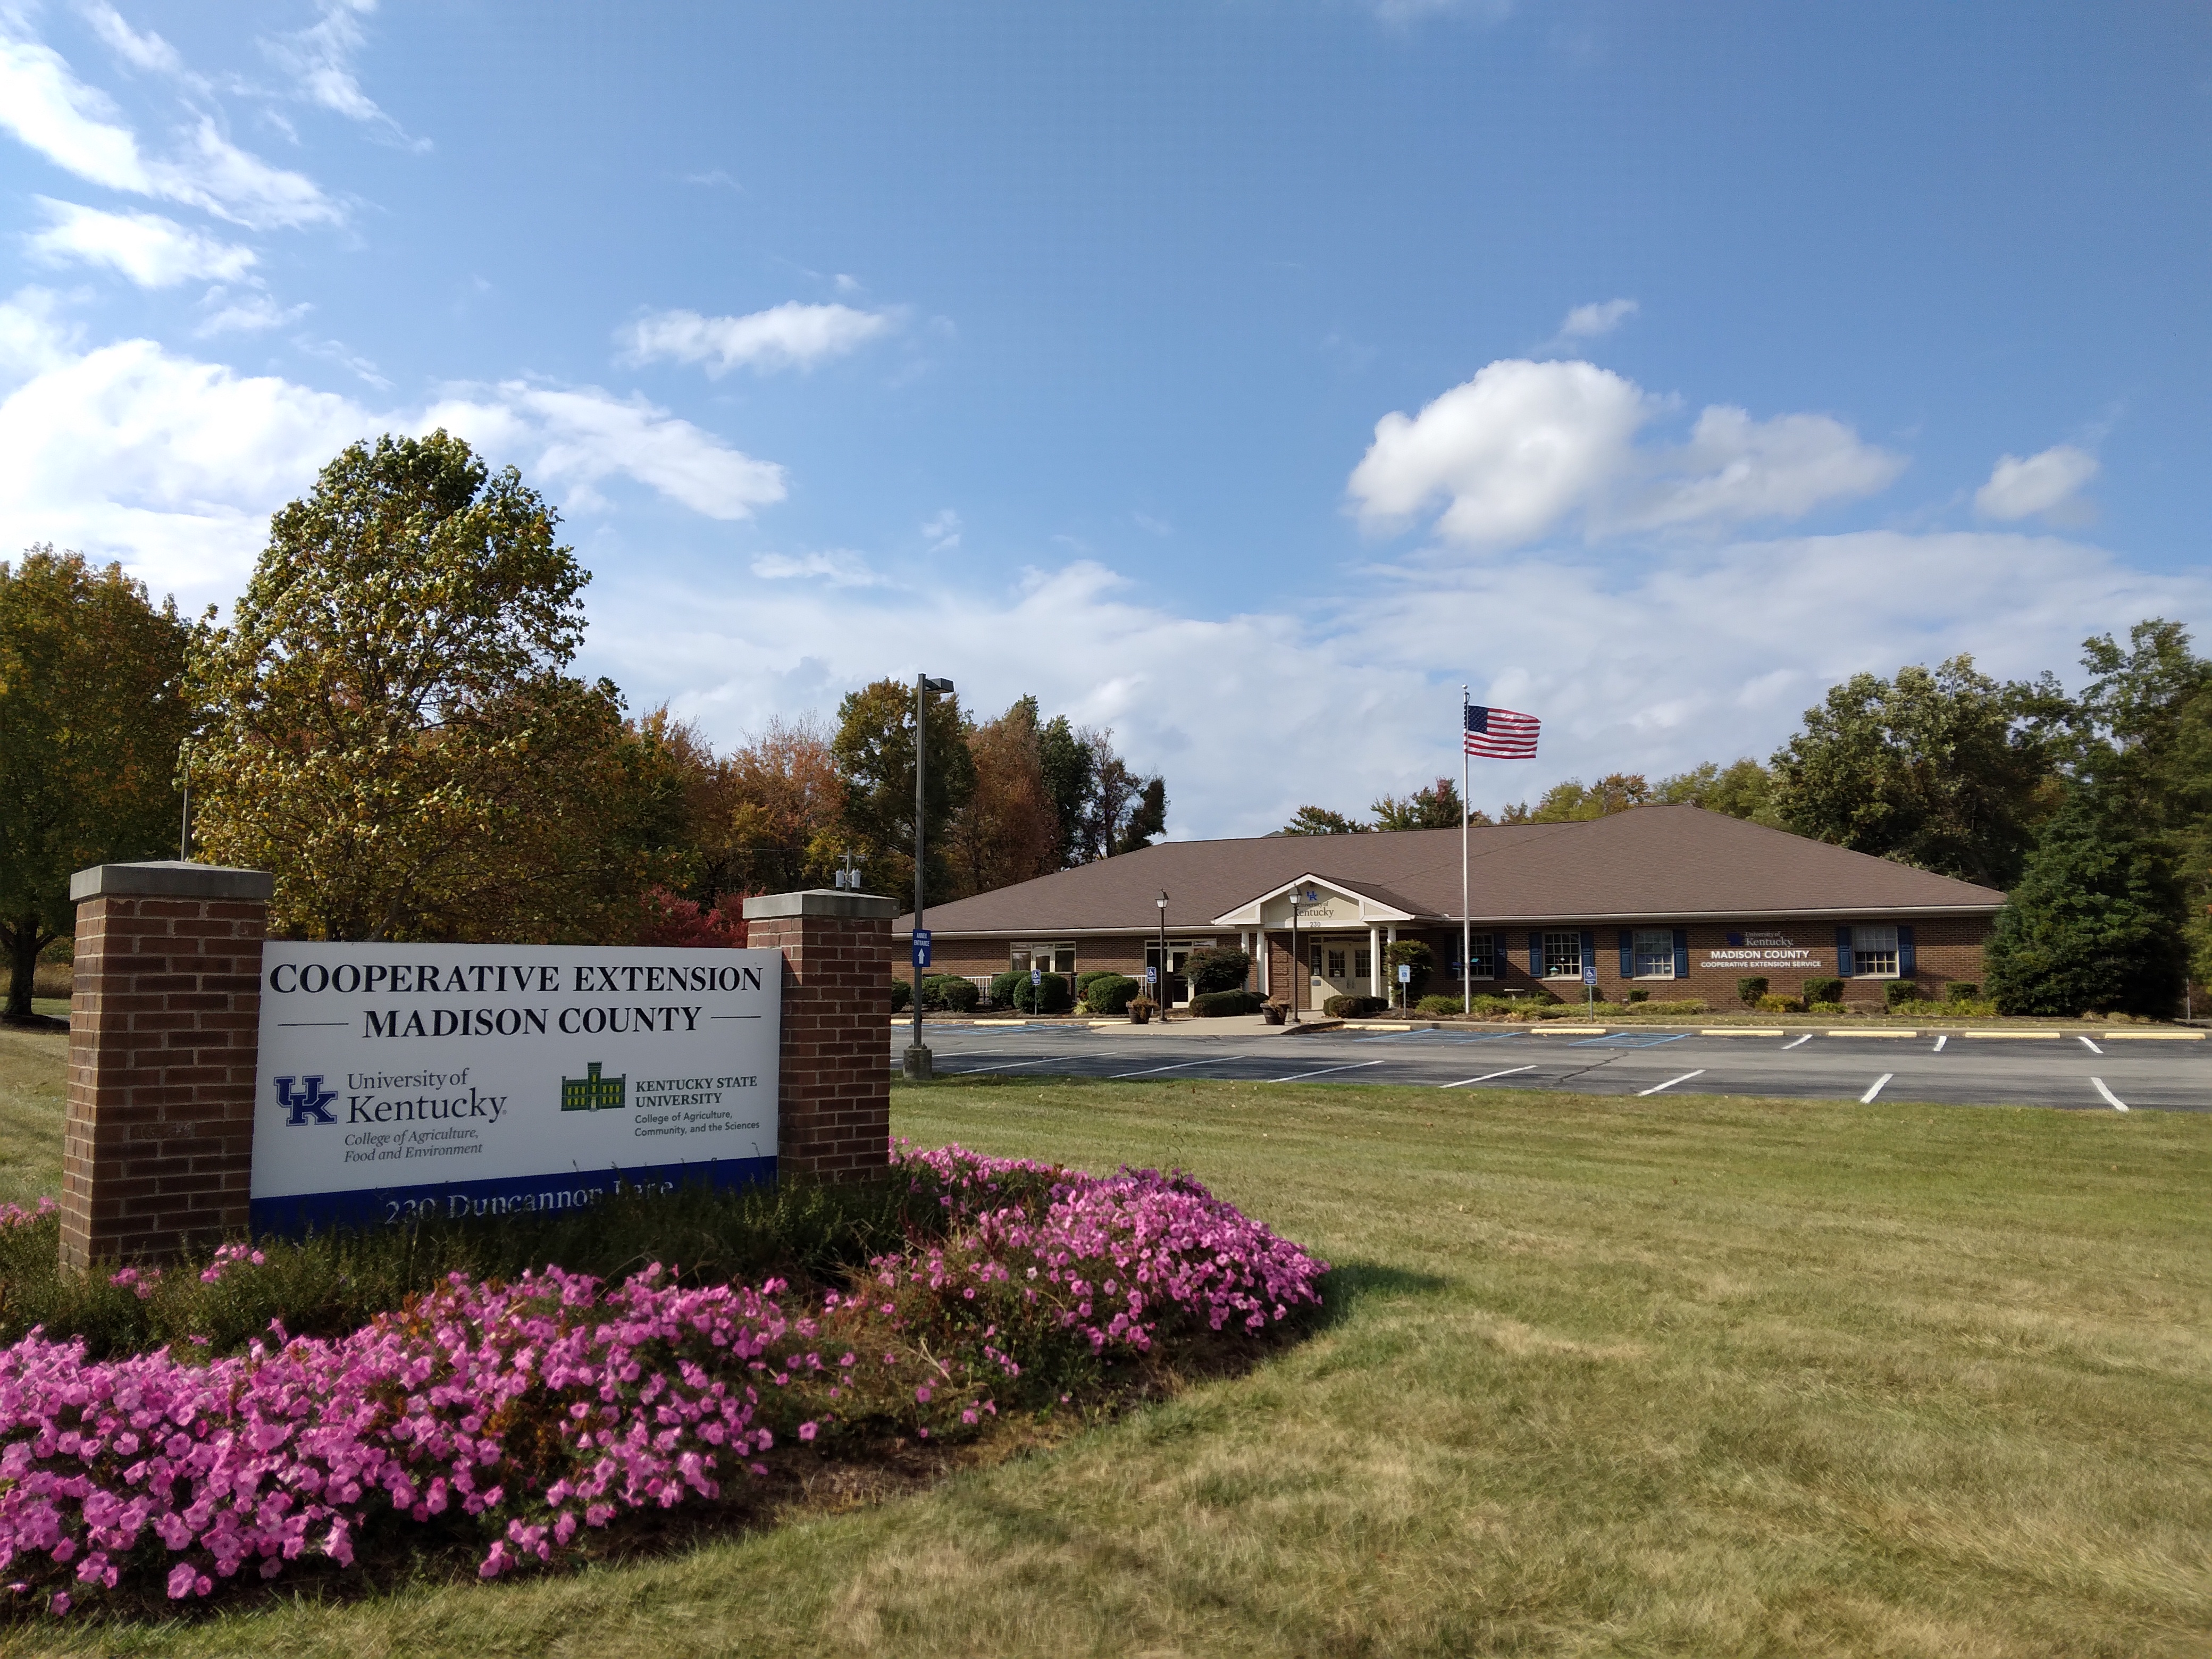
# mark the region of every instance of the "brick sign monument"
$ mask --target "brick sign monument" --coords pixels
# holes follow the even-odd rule
[[[750,949],[724,951],[264,944],[271,878],[259,872],[164,861],[94,867],[72,878],[77,919],[62,1206],[64,1264],[161,1255],[250,1230],[389,1220],[429,1202],[478,1213],[589,1201],[618,1169],[628,1180],[856,1178],[887,1164],[889,951],[893,900],[845,891],[797,891],[746,901]]]

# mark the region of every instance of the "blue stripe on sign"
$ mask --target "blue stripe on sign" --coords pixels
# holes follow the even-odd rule
[[[722,1189],[776,1181],[778,1160],[768,1158],[708,1160],[586,1172],[484,1179],[252,1199],[249,1224],[255,1234],[291,1235],[342,1228],[365,1229],[402,1222],[424,1212],[446,1218],[545,1213],[581,1209],[623,1185],[638,1188],[675,1187],[698,1182]]]

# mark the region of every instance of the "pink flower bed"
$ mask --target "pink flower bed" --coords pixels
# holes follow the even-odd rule
[[[82,1596],[155,1582],[173,1598],[204,1596],[242,1571],[270,1579],[310,1557],[349,1566],[364,1545],[418,1528],[469,1528],[485,1578],[557,1556],[626,1512],[715,1498],[726,1480],[758,1474],[780,1432],[811,1446],[856,1425],[942,1439],[978,1431],[1006,1391],[1035,1393],[1038,1365],[1055,1377],[1149,1353],[1163,1340],[1210,1332],[1246,1340],[1317,1299],[1322,1264],[1184,1177],[1129,1171],[1103,1178],[950,1149],[924,1152],[899,1146],[894,1163],[939,1192],[949,1221],[944,1237],[878,1260],[845,1291],[807,1300],[785,1285],[684,1286],[657,1266],[617,1285],[553,1267],[502,1285],[454,1276],[435,1291],[338,1340],[288,1338],[279,1328],[241,1356],[159,1349],[100,1362],[36,1331],[0,1353],[0,1583],[59,1614]],[[226,1246],[202,1276],[251,1272],[261,1260],[246,1246]],[[9,1208],[0,1226],[36,1218]]]

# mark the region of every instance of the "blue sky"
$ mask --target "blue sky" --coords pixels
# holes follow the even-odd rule
[[[1257,833],[1307,799],[1351,809],[1452,769],[1458,685],[1547,721],[1536,763],[1485,768],[1474,796],[1492,805],[1559,778],[1766,753],[1837,677],[1968,651],[2000,673],[2071,669],[2081,637],[2156,613],[2207,622],[2208,139],[2212,139],[2212,28],[2202,7],[1294,4],[696,7],[0,3],[0,545],[50,540],[124,562],[191,605],[238,591],[274,508],[352,436],[447,423],[546,489],[594,576],[588,660],[645,707],[666,699],[725,744],[884,673],[946,673],[987,712],[1031,690],[1168,775],[1174,834]]]

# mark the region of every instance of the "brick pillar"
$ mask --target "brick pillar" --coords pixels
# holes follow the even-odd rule
[[[161,1256],[247,1228],[258,1020],[259,963],[272,878],[260,872],[176,862],[97,866],[73,876],[70,893],[77,908],[61,1215],[61,1257],[64,1267],[82,1267],[98,1260]]]
[[[826,889],[749,897],[744,904],[750,946],[781,950],[784,957],[779,1114],[779,1172],[832,1181],[856,1178],[887,1167],[889,1142],[890,924],[898,906],[890,898]]]

